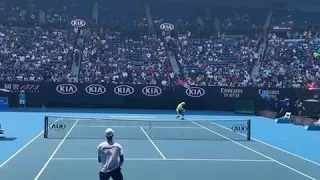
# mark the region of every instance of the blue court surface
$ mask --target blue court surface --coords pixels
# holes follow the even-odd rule
[[[97,146],[103,139],[104,130],[109,126],[115,129],[115,139],[124,147],[125,162],[122,168],[125,180],[174,180],[217,179],[222,180],[235,179],[270,180],[279,179],[302,180],[315,180],[320,179],[320,144],[315,142],[319,136],[318,132],[307,132],[301,127],[275,124],[272,120],[260,117],[248,116],[205,114],[198,114],[186,115],[186,121],[175,121],[175,114],[137,113],[130,113],[125,113],[79,113],[57,112],[4,112],[0,121],[6,129],[8,140],[0,140],[0,170],[1,180],[51,180],[55,179],[64,180],[76,179],[81,180],[97,179],[100,165],[97,161]],[[60,131],[51,130],[47,133],[49,138],[45,139],[43,133],[45,116],[57,116],[48,120],[66,123],[66,128]],[[252,119],[252,140],[247,142],[245,133],[236,133],[231,130],[234,125],[245,124],[248,119]]]

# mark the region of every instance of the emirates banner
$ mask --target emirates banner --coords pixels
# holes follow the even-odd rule
[[[193,86],[189,87],[177,86],[174,88],[157,85],[141,85],[119,84],[103,84],[63,83],[15,82],[7,82],[0,82],[0,96],[5,96],[9,98],[9,107],[14,107],[18,106],[19,91],[24,90],[26,93],[26,103],[28,107],[40,107],[44,104],[46,107],[65,108],[86,108],[90,107],[109,108],[166,109],[175,109],[176,105],[184,100],[187,104],[187,109],[213,110],[222,111],[234,111],[238,103],[246,101],[246,104],[254,104],[255,110],[264,110],[266,102],[270,99],[280,99],[289,98],[292,105],[297,100],[312,102],[314,107],[320,107],[313,104],[318,103],[320,96],[319,90],[298,89],[254,88],[203,86]]]

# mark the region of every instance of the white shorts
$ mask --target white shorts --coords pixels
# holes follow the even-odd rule
[[[25,104],[25,100],[19,100],[19,104],[23,104],[24,105]]]

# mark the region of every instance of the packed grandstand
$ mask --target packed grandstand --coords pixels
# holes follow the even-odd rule
[[[156,84],[166,86],[174,85],[215,86],[234,86],[274,87],[315,88],[319,85],[320,71],[320,64],[319,13],[310,13],[280,9],[251,9],[219,7],[182,3],[143,3],[125,2],[126,6],[120,1],[104,1],[100,2],[84,1],[48,1],[32,2],[13,0],[7,1],[1,0],[0,5],[0,16],[1,20],[0,33],[0,80],[13,81],[85,82],[96,83],[135,84]]]

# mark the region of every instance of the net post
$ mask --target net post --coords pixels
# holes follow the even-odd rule
[[[48,138],[48,116],[45,116],[44,123],[44,138]]]
[[[151,130],[152,132],[151,127],[152,125],[150,121],[149,124],[149,136],[152,137],[152,133]]]
[[[250,118],[247,122],[247,140],[250,141],[251,139],[251,120]]]

